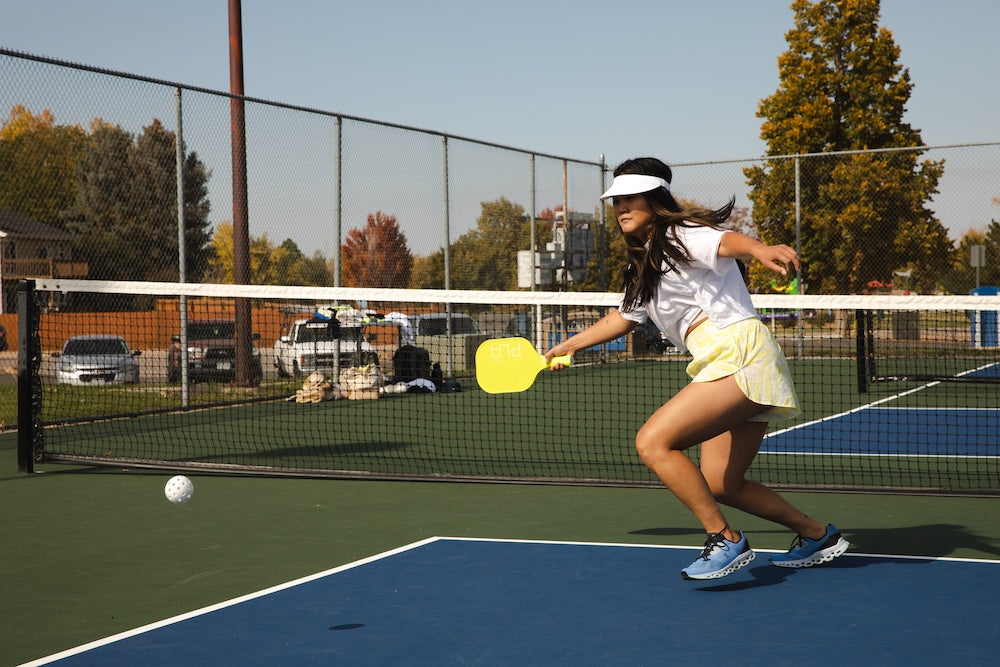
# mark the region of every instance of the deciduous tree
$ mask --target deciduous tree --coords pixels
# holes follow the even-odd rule
[[[500,200],[481,202],[481,212],[475,227],[458,238],[450,245],[450,287],[457,289],[517,290],[517,252],[531,249],[531,223],[523,207],[501,196]],[[444,288],[444,251],[442,249],[416,262],[412,286],[418,288]],[[551,221],[540,214],[536,219],[536,246],[541,250],[552,240]]]
[[[944,281],[944,287],[949,293],[966,294],[976,286],[977,270],[971,266],[971,248],[975,245],[984,246],[986,264],[978,269],[979,286],[1000,286],[1000,222],[992,221],[985,232],[978,230],[970,230],[960,240],[952,270]]]
[[[57,126],[51,112],[46,109],[36,116],[22,105],[15,105],[9,117],[0,127],[0,208],[15,211],[32,219],[63,229],[65,224],[61,217],[62,212],[71,205],[75,197],[76,186],[74,166],[87,133],[79,126]]]
[[[353,287],[401,288],[409,286],[413,262],[413,258],[404,235],[400,229],[396,217],[379,212],[369,215],[365,227],[361,229],[355,228],[350,230],[342,247],[342,278],[344,286]]]

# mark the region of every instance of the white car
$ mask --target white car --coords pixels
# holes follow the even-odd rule
[[[315,371],[330,373],[334,370],[338,354],[340,368],[378,363],[378,356],[372,345],[364,336],[361,326],[348,326],[318,320],[300,319],[292,324],[288,332],[275,342],[274,357],[279,377],[308,375]]]
[[[88,386],[114,384],[134,384],[139,382],[139,365],[137,357],[141,355],[141,350],[132,351],[123,337],[104,335],[71,336],[65,343],[61,352],[53,353],[56,362],[55,379],[57,383],[80,386]]]

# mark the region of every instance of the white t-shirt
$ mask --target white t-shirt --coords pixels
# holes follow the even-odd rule
[[[640,323],[650,319],[679,350],[685,351],[684,335],[702,311],[716,327],[721,328],[757,315],[736,260],[719,256],[718,251],[722,236],[726,232],[699,225],[691,227],[677,226],[677,236],[684,244],[692,258],[690,263],[679,262],[662,276],[656,293],[650,302],[629,311],[618,308],[624,319]]]

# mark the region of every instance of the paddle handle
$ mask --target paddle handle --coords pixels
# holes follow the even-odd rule
[[[546,367],[550,367],[554,364],[561,364],[565,366],[571,366],[572,354],[567,354],[554,357],[546,363]]]

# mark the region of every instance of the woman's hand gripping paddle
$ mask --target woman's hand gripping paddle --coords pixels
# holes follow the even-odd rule
[[[529,341],[523,338],[513,337],[507,338],[488,339],[479,346],[476,353],[476,373],[479,386],[488,393],[501,393],[522,392],[531,387],[540,371],[555,363],[570,366],[571,355],[556,356],[548,363]]]

